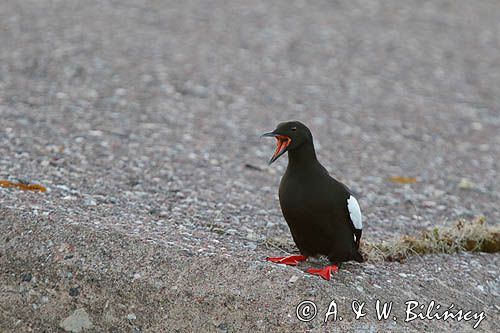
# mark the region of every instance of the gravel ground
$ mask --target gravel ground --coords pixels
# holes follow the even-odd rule
[[[134,332],[245,331],[472,331],[473,321],[416,320],[404,324],[404,302],[415,299],[427,304],[433,299],[446,307],[486,312],[478,331],[499,331],[500,297],[499,254],[467,254],[414,257],[404,263],[348,264],[330,283],[303,273],[304,267],[282,267],[264,262],[264,256],[280,254],[280,250],[266,247],[265,240],[290,237],[278,207],[277,188],[287,158],[266,166],[275,144],[258,136],[283,120],[298,119],[311,126],[320,159],[330,172],[356,192],[365,217],[365,239],[375,242],[482,215],[492,224],[499,224],[500,88],[500,4],[494,1],[321,1],[313,2],[297,1],[21,1],[0,1],[0,179],[20,179],[46,186],[48,192],[38,193],[0,188],[0,332],[75,330],[73,318],[87,331]],[[321,316],[305,324],[295,317],[295,306],[304,299],[315,300],[321,314],[333,298],[345,314],[352,300],[366,301],[371,313],[357,321],[347,312],[344,321],[323,323]],[[393,301],[398,320],[377,321],[372,312],[375,300]],[[416,184],[395,184],[386,180],[393,176],[416,177]]]

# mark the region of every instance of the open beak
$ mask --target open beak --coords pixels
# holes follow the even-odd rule
[[[292,141],[290,137],[278,134],[273,132],[262,134],[261,137],[275,137],[277,141],[277,146],[276,150],[268,163],[269,165],[271,164],[287,151],[287,149],[291,143]]]

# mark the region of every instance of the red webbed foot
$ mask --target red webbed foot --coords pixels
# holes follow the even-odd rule
[[[328,281],[329,281],[331,277],[331,273],[334,272],[334,273],[338,272],[338,266],[336,265],[330,265],[320,269],[311,268],[307,269],[307,272],[311,274],[320,276],[324,279]]]
[[[300,262],[306,261],[308,257],[301,255],[290,255],[292,256],[279,257],[275,257],[271,258],[271,257],[266,258],[266,260],[275,263],[288,265],[295,266]]]

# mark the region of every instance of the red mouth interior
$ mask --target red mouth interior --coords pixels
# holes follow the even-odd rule
[[[276,136],[277,143],[277,147],[275,152],[272,157],[272,159],[273,159],[282,153],[290,144],[292,140],[289,137],[281,135],[277,135],[279,136]]]

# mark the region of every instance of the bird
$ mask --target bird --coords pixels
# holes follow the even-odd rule
[[[319,276],[326,280],[330,280],[332,272],[336,273],[343,262],[354,260],[358,262],[363,262],[363,257],[359,250],[363,227],[360,206],[352,191],[345,185],[331,176],[326,169],[317,159],[312,134],[308,127],[299,121],[289,121],[278,124],[274,131],[264,134],[260,137],[274,137],[277,142],[277,147],[269,162],[269,166],[281,156],[288,152],[288,164],[279,186],[279,200],[282,212],[300,254],[283,257],[270,257],[265,259],[271,262],[295,266],[300,262],[305,262],[309,257],[326,256],[331,264],[321,269],[313,268],[306,269],[308,273]]]

